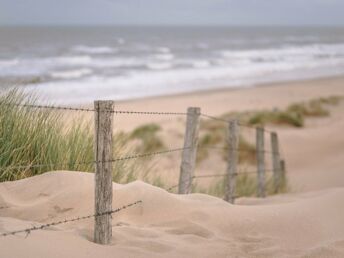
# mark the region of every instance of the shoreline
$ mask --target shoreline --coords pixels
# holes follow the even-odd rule
[[[115,109],[120,110],[148,111],[177,112],[184,112],[188,107],[193,106],[201,107],[203,112],[209,113],[211,115],[221,115],[232,110],[235,111],[242,111],[272,108],[282,108],[288,105],[292,102],[296,102],[305,101],[314,98],[322,97],[326,95],[344,95],[344,76],[338,76],[325,78],[288,82],[284,82],[264,84],[249,87],[233,88],[225,88],[167,95],[149,97],[129,100],[115,101]],[[83,107],[91,107],[92,103]]]
[[[205,95],[211,93],[220,93],[236,91],[241,91],[254,89],[259,88],[278,87],[291,86],[291,84],[304,83],[325,82],[329,80],[344,79],[344,73],[343,75],[329,76],[325,76],[320,78],[300,79],[293,79],[282,81],[278,81],[266,83],[260,83],[249,85],[247,85],[228,87],[225,86],[213,89],[208,89],[191,91],[179,93],[166,94],[155,96],[140,97],[131,99],[121,100],[117,100],[116,103],[125,103],[141,101],[148,100],[152,100],[164,98],[172,98],[184,96],[201,95],[199,96]]]

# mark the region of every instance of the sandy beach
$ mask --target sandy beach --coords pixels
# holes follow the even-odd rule
[[[330,108],[330,116],[319,118],[307,118],[303,128],[270,125],[268,129],[278,132],[287,167],[290,193],[262,198],[239,198],[234,206],[220,199],[203,194],[177,195],[139,181],[124,185],[114,184],[113,201],[114,207],[119,207],[127,203],[142,200],[140,204],[113,215],[113,240],[111,246],[102,246],[92,243],[93,219],[85,220],[65,224],[34,232],[27,236],[24,234],[0,238],[0,257],[191,257],[344,257],[344,205],[344,151],[344,102]],[[0,207],[7,207],[0,210],[0,232],[16,230],[43,223],[90,214],[94,212],[94,175],[89,173],[57,171],[14,182],[0,183]],[[330,96],[344,96],[344,76],[322,79],[280,83],[230,90],[219,90],[118,102],[114,105],[116,110],[162,111],[185,112],[188,106],[201,107],[203,113],[216,116],[235,111],[283,109],[292,103]],[[140,125],[153,122],[162,126],[161,136],[168,146],[182,145],[184,125],[184,118],[160,116],[115,115],[115,130],[130,131]],[[160,160],[158,172],[171,172],[167,177],[172,183],[178,179],[178,156],[174,156],[168,161]],[[198,168],[198,173],[215,173],[226,168],[210,159]]]

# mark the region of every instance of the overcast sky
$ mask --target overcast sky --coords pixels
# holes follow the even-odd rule
[[[0,24],[23,24],[27,25],[34,24],[48,25],[55,24],[70,24],[74,25],[87,24],[97,25],[102,24],[157,24],[181,25],[185,24],[198,25],[320,25],[344,25],[344,0],[0,0]]]

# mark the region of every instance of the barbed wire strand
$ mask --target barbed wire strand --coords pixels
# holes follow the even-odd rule
[[[126,160],[142,158],[159,155],[175,152],[181,151],[192,148],[193,147],[184,147],[182,148],[170,149],[162,151],[138,154],[122,157],[110,160],[102,161],[92,161],[73,163],[52,163],[40,164],[28,165],[12,166],[0,168],[0,171],[16,169],[34,168],[45,167],[51,167],[58,166],[65,167],[63,166],[82,165],[86,165],[100,163],[113,163]]]
[[[12,103],[0,102],[0,105],[4,105],[13,106],[30,108],[35,109],[52,109],[61,110],[76,111],[93,112],[96,110],[92,109],[85,108],[67,107],[63,106],[45,105],[40,105],[26,104]]]
[[[193,176],[189,179],[182,182],[183,183],[187,182],[189,180],[201,178],[207,178],[220,177],[224,177],[228,175],[226,174],[217,174],[211,175],[205,175]],[[259,172],[256,170],[254,171],[240,171],[234,174],[234,175],[239,176],[249,174],[256,174]],[[178,183],[178,184],[172,186],[166,189],[168,191],[170,191],[179,186],[182,183]],[[275,171],[272,169],[266,169],[263,171],[269,173]]]
[[[132,114],[149,115],[180,115],[184,116],[189,114],[188,113],[182,112],[170,112],[152,111],[137,111],[119,110],[114,110],[109,112],[116,114],[127,114],[131,115]]]
[[[93,112],[97,111],[97,110],[88,108],[67,107],[65,106],[44,105],[25,104],[13,103],[8,103],[0,102],[0,105],[5,105],[30,108],[37,109],[52,109],[61,110],[76,111]],[[98,112],[107,112],[117,114],[128,114],[133,115],[131,114],[150,115],[182,115],[184,116],[189,114],[186,112],[172,112],[152,111],[143,111],[123,110],[117,110],[99,111],[99,109]]]
[[[71,219],[66,219],[38,226],[35,226],[21,230],[12,231],[3,233],[0,234],[0,237],[4,237],[12,235],[14,235],[22,233],[26,233],[26,237],[33,231],[38,230],[42,230],[49,227],[76,221],[87,219],[100,216],[109,215],[120,212],[121,211],[127,209],[140,203],[142,203],[142,200],[140,200],[135,202],[128,204],[116,209],[104,212],[89,215],[76,217]]]
[[[0,105],[7,105],[11,106],[24,107],[38,109],[52,109],[61,110],[76,111],[93,112],[97,111],[94,109],[86,108],[68,107],[64,106],[44,105],[25,104],[13,103],[0,102]],[[152,115],[182,115],[184,116],[189,114],[186,112],[173,112],[151,111],[143,111],[121,110],[111,110],[109,111],[100,111],[103,112],[108,112],[116,114],[129,114]],[[233,121],[236,119],[229,119],[231,120],[221,118],[213,116],[203,113],[200,115],[209,119],[220,121],[227,123],[231,122],[229,121]],[[239,125],[253,129],[256,129],[257,127],[247,124],[246,123],[238,122]],[[265,128],[263,128],[265,132],[269,133],[273,132]]]
[[[215,149],[226,150],[230,150],[230,148],[229,147],[213,146],[208,146],[204,145],[202,146],[198,146],[198,148],[203,149]],[[254,154],[257,150],[255,149],[251,150],[238,148],[233,150],[236,150],[234,151],[241,152],[247,152],[249,153],[254,152]],[[273,154],[277,153],[278,155],[278,152],[274,152],[269,150],[262,150],[264,151],[260,151],[268,154]]]
[[[238,123],[238,125],[252,129],[256,130],[259,127],[251,125],[250,125],[246,123],[241,123],[243,122],[238,121],[239,120],[234,118],[230,119],[225,119],[218,117],[217,117],[203,113],[201,113],[201,117],[202,116],[209,119],[217,121],[222,121],[220,122],[228,123],[236,120]],[[272,133],[273,132],[269,130],[264,127],[262,127],[264,131],[264,132],[268,133]]]

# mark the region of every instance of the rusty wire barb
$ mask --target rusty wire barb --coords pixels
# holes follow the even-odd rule
[[[6,232],[0,234],[0,237],[4,237],[14,235],[12,236],[22,233],[26,233],[26,238],[32,231],[41,230],[42,230],[46,228],[58,225],[67,223],[72,222],[83,220],[106,215],[111,215],[113,214],[129,208],[138,204],[142,203],[142,199],[138,201],[134,202],[113,210],[90,215],[75,217],[76,218],[66,219],[62,220],[45,224],[39,226],[35,226],[28,228],[20,230]]]

